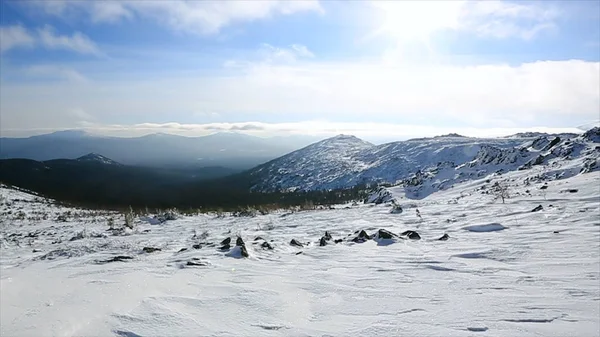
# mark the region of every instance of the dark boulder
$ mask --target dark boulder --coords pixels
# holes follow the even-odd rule
[[[194,244],[192,247],[195,249],[201,249],[202,248],[201,244]]]
[[[290,241],[290,245],[299,247],[303,247],[304,245],[295,239],[293,239]]]
[[[377,233],[378,238],[381,239],[390,239],[397,238],[397,235],[394,234],[384,229],[379,229]]]
[[[236,242],[236,246],[245,246],[245,244],[242,238],[241,237],[237,237]]]
[[[146,253],[152,253],[157,251],[161,251],[161,249],[160,248],[148,247],[144,247],[143,250]]]
[[[193,258],[185,264],[188,266],[207,266],[210,265],[206,262],[202,261],[198,258]]]
[[[98,264],[102,264],[114,262],[125,262],[125,261],[133,259],[133,257],[129,256],[115,256],[111,258],[110,259],[97,261]]]
[[[400,235],[408,237],[409,239],[416,240],[420,240],[421,238],[419,234],[416,231],[408,230],[404,232]]]
[[[356,232],[358,232],[358,236],[353,239],[352,238],[352,242],[358,243],[362,243],[372,238],[366,231],[362,230],[358,231]]]
[[[302,251],[295,253],[295,255],[299,255],[303,253]]]
[[[445,234],[437,240],[442,241],[447,241],[449,239],[449,235],[447,234]]]
[[[225,239],[221,242],[221,245],[230,245],[231,241],[231,238],[229,237]]]
[[[326,246],[328,243],[326,238],[324,237],[322,237],[319,242],[319,245],[322,246]]]
[[[240,245],[242,246],[238,246],[240,247],[241,255],[244,257],[249,257],[248,251],[247,250],[245,246],[246,245]]]
[[[543,210],[543,206],[542,205],[538,205],[538,206],[534,208],[531,212],[537,212]]]
[[[332,239],[332,236],[326,231],[324,236],[323,238],[328,241]]]
[[[254,241],[263,240],[264,240],[262,237],[258,236],[254,239]]]
[[[338,243],[344,242],[343,241],[343,239],[337,239],[333,241],[337,244]]]
[[[188,248],[182,248],[177,252],[180,253],[188,250]]]
[[[267,242],[266,241],[261,244],[261,248],[271,250],[273,249],[273,246]]]

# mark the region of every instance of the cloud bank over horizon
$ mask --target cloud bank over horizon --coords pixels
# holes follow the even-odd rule
[[[140,1],[93,2],[59,1],[38,1],[22,3],[5,2],[0,5],[5,13],[0,24],[0,112],[0,132],[2,136],[26,136],[54,130],[81,128],[105,134],[134,135],[163,131],[190,136],[221,130],[264,136],[286,133],[330,135],[344,133],[389,139],[431,136],[453,132],[474,136],[500,136],[518,132],[542,130],[578,130],[577,126],[597,122],[600,111],[600,46],[596,43],[600,38],[600,4],[584,1],[559,3],[495,1],[469,2],[422,1],[341,3],[310,1],[203,2],[189,1],[152,2]]]

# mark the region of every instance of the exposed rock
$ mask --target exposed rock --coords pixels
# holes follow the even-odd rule
[[[177,252],[179,253],[183,252],[189,249],[187,248],[182,248]]]
[[[41,252],[41,250],[35,249],[34,250],[33,248],[32,253],[36,253]]]
[[[299,247],[303,247],[304,245],[295,239],[293,239],[290,241],[290,245]]]
[[[390,213],[395,214],[399,214],[403,213],[403,208],[399,205],[397,205],[395,204],[390,211]]]
[[[563,190],[559,193],[577,193],[578,191],[578,189],[566,189],[564,190]]]
[[[548,186],[546,185],[544,185],[539,188],[542,190],[544,190],[548,188]]]
[[[366,203],[372,203],[379,204],[389,202],[393,200],[393,196],[392,194],[387,188],[383,187],[379,187],[377,191],[370,195],[366,201]]]
[[[553,231],[554,235],[555,234],[561,233],[558,231]]]
[[[264,240],[262,237],[258,236],[254,239],[254,241],[263,240]]]
[[[362,230],[359,231],[361,232],[356,231],[358,232],[358,236],[352,240],[354,242],[361,243],[366,241],[372,239],[372,235],[371,237],[366,231]]]
[[[338,243],[344,242],[343,241],[343,239],[337,239],[333,241],[337,244]]]
[[[324,236],[323,238],[328,241],[332,239],[332,236],[326,231]]]
[[[390,239],[397,238],[397,235],[394,234],[384,229],[379,229],[379,230],[377,233],[377,237],[381,239]]]
[[[408,230],[401,234],[402,236],[406,236],[410,239],[415,240],[420,240],[421,238],[419,234],[416,231]]]
[[[99,264],[103,264],[113,262],[125,262],[125,261],[133,259],[133,257],[129,256],[125,256],[119,255],[121,256],[116,256],[106,260],[100,260],[96,262]]]
[[[245,246],[246,245],[242,245],[240,246],[239,246],[241,250],[241,255],[244,257],[249,257],[249,255]]]
[[[221,245],[230,245],[231,241],[231,238],[229,237],[225,239],[221,242]]]
[[[266,241],[261,244],[261,248],[271,250],[273,249],[272,245],[271,245],[267,242]]]
[[[303,253],[302,251],[295,253],[295,255],[299,255]]]
[[[208,266],[209,264],[208,262],[202,261],[198,258],[193,258],[185,264],[188,266]]]
[[[537,212],[543,210],[543,206],[542,205],[538,205],[538,206],[534,208],[531,212]]]
[[[242,238],[241,237],[237,237],[236,242],[236,246],[245,246],[245,244]]]
[[[143,250],[146,253],[152,253],[157,251],[161,251],[161,249],[160,248],[148,247],[144,247]]]
[[[327,239],[324,237],[323,236],[320,240],[319,245],[321,246],[325,246],[329,243],[327,243]]]
[[[76,235],[72,237],[69,241],[74,241],[79,240],[84,238],[84,236],[83,231],[76,234]],[[27,237],[29,237],[28,235]]]
[[[449,239],[449,235],[447,234],[445,234],[437,240],[442,241],[447,241]]]
[[[200,249],[202,248],[201,244],[195,244],[191,247],[195,249]]]

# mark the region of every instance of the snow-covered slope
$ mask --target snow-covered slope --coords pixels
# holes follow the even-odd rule
[[[66,208],[28,194],[6,188],[0,188],[0,336],[427,336],[562,337],[566,336],[597,337],[600,327],[600,172],[582,173],[562,179],[544,181],[548,168],[536,164],[531,169],[483,176],[415,201],[402,198],[406,190],[399,187],[389,189],[404,211],[393,215],[387,204],[342,205],[333,209],[243,217],[207,215],[181,216],[154,226],[137,218],[134,230],[109,230],[109,218],[116,226],[124,223],[121,214]],[[497,182],[507,185],[511,195],[503,205],[486,192]],[[413,234],[399,235],[408,230],[417,232],[421,239],[412,241]],[[231,238],[230,248],[220,249],[225,238]],[[236,245],[238,234],[244,242],[244,249]],[[293,238],[305,247],[289,245]]]
[[[119,166],[123,165],[111,159],[96,153],[90,153],[88,154],[80,157],[76,159],[77,161],[86,162],[95,162],[108,165],[119,165]]]
[[[305,189],[309,190],[314,189],[334,188],[340,185],[351,186],[360,183],[354,178],[367,168],[358,154],[370,150],[376,146],[353,136],[339,135],[334,137],[321,141],[262,165],[251,171],[252,178],[259,182],[253,188],[260,191],[280,189],[288,190]]]
[[[255,190],[264,191],[301,189],[308,190],[352,187],[364,183],[380,183],[393,184],[404,183],[414,187],[426,180],[437,181],[438,188],[442,189],[453,184],[496,172],[504,172],[530,168],[537,165],[560,161],[578,160],[581,165],[593,170],[600,153],[597,136],[600,129],[595,128],[582,135],[547,135],[531,137],[521,137],[513,136],[505,138],[483,139],[453,135],[396,142],[377,146],[367,144],[354,137],[334,138],[317,143],[265,164],[252,171]]]

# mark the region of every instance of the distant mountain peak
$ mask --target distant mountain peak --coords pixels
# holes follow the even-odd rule
[[[36,137],[43,137],[64,138],[77,138],[89,136],[89,133],[83,130],[75,129],[69,129],[71,130],[66,130],[56,131],[49,134],[38,136],[33,136]]]
[[[121,165],[121,164],[113,160],[99,154],[95,153],[90,153],[88,154],[80,157],[76,159],[77,161],[96,162],[109,165]]]
[[[338,144],[343,144],[367,146],[372,146],[374,145],[357,137],[353,135],[340,134],[333,137],[328,138],[321,141],[313,144],[313,145],[322,144],[329,144],[333,143]]]
[[[436,138],[467,138],[466,136],[458,134],[459,133],[449,133],[447,134],[433,137]]]

